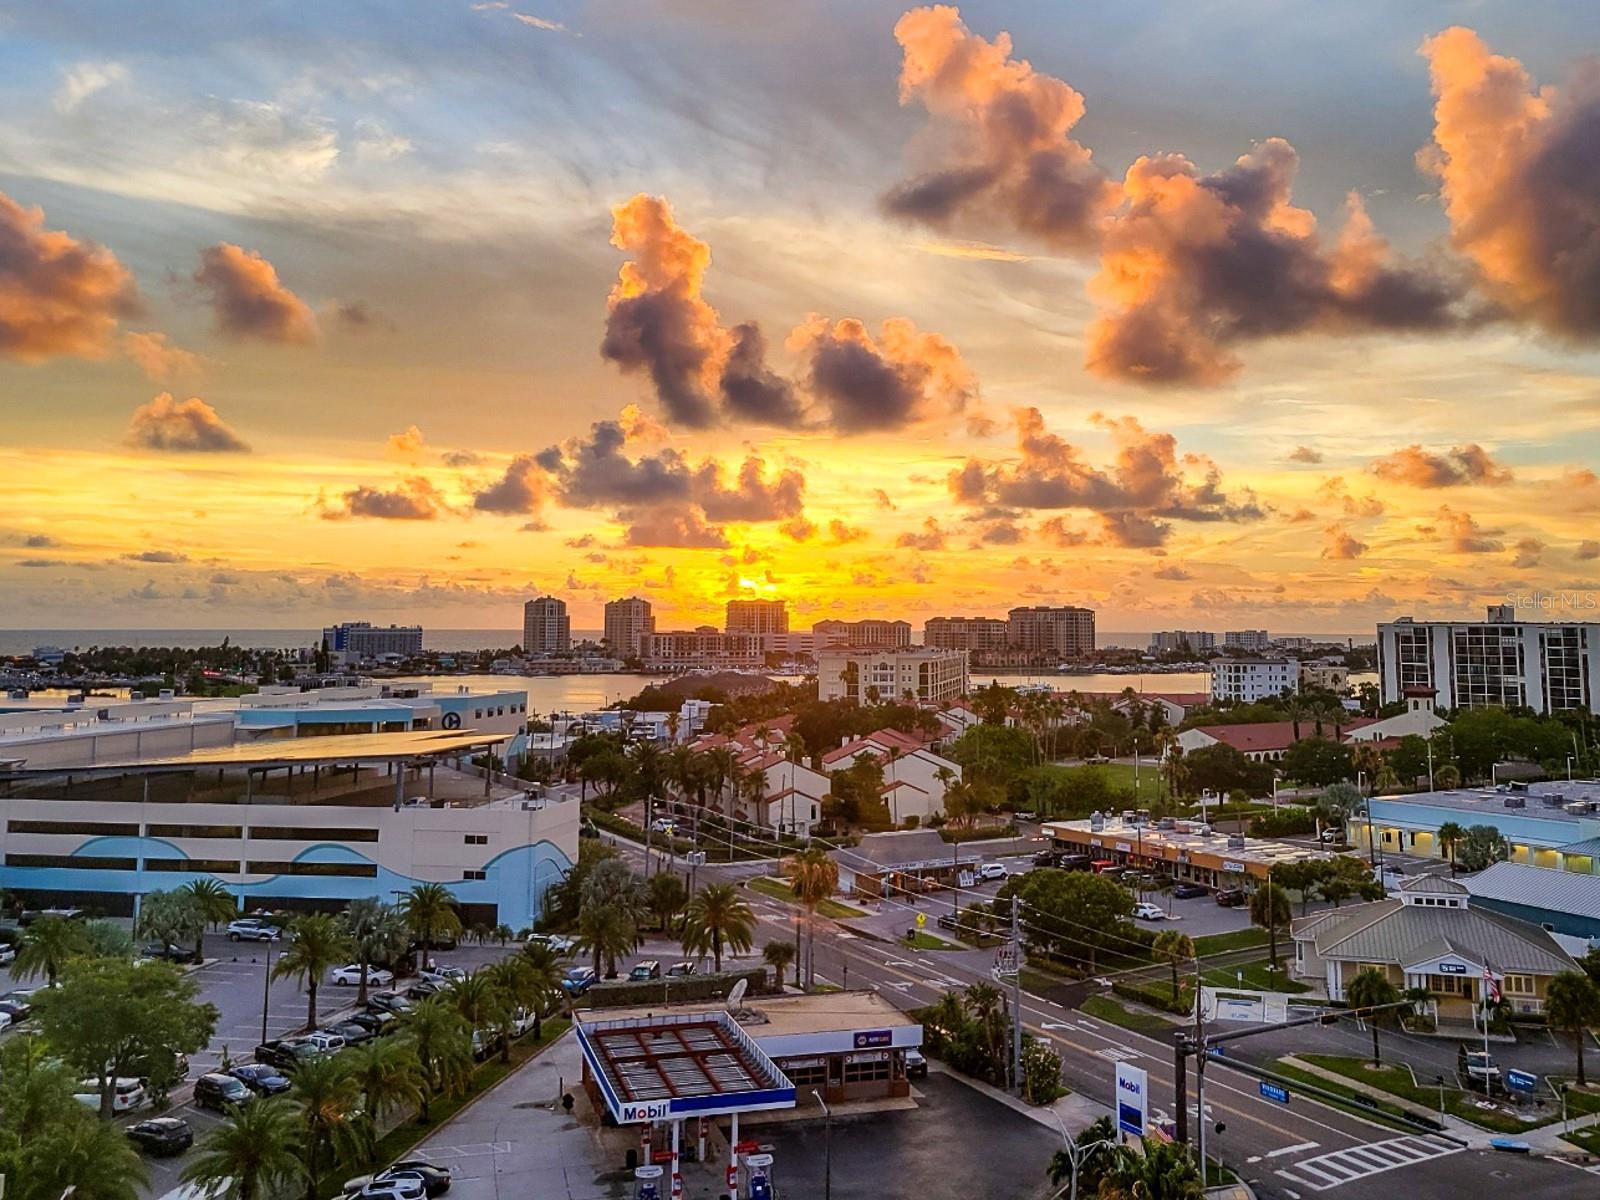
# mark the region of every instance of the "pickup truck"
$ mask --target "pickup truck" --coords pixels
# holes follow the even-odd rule
[[[293,1072],[304,1062],[327,1053],[325,1049],[312,1040],[297,1037],[272,1040],[258,1045],[255,1051],[256,1062],[275,1067],[286,1074]]]

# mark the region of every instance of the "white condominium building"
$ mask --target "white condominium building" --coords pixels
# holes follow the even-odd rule
[[[966,693],[968,684],[968,651],[927,648],[875,651],[831,646],[817,651],[819,696],[822,701],[840,699],[855,703],[896,702],[907,699],[937,703],[953,701]]]
[[[423,631],[421,625],[376,627],[369,622],[348,622],[323,629],[322,638],[329,651],[332,662],[340,666],[375,660],[390,655],[409,657],[422,653],[423,647]]]
[[[647,647],[645,658],[648,666],[654,669],[680,668],[703,669],[758,667],[764,663],[763,638],[754,634],[722,633],[707,625],[692,631],[673,631],[652,633],[645,639]]]
[[[1223,636],[1223,646],[1227,649],[1237,649],[1257,653],[1264,652],[1269,648],[1270,642],[1267,630],[1262,629],[1246,630],[1226,631]]]
[[[857,648],[902,648],[911,645],[911,625],[904,620],[866,619],[851,621],[829,619],[814,623],[812,628],[819,645],[846,645]]]
[[[1255,659],[1217,659],[1210,664],[1210,690],[1212,699],[1249,703],[1299,691],[1300,668],[1297,660]]]
[[[604,607],[603,637],[612,654],[622,658],[644,656],[646,638],[655,631],[655,623],[650,602],[638,597],[629,597],[608,602]]]
[[[1597,711],[1596,698],[1600,693],[1600,623],[1538,623],[1517,621],[1509,606],[1492,606],[1483,622],[1419,622],[1406,618],[1378,625],[1378,666],[1382,701],[1388,703],[1402,699],[1410,688],[1433,689],[1438,708],[1501,706],[1529,708],[1539,713],[1579,710]]]
[[[1154,653],[1188,652],[1195,653],[1215,650],[1216,640],[1214,633],[1203,631],[1164,631],[1151,634],[1149,650]]]
[[[564,654],[571,649],[570,620],[565,602],[553,596],[542,596],[525,603],[524,616],[523,649],[527,654]]]

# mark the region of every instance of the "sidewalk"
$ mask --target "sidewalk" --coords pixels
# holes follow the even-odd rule
[[[1035,1106],[981,1081],[954,1071],[938,1060],[929,1060],[929,1072],[949,1075],[964,1085],[1060,1135],[1075,1137],[1101,1117],[1112,1117],[1108,1108],[1078,1093],[1069,1092],[1047,1106]]]

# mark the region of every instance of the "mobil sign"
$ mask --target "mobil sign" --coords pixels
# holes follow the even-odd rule
[[[671,1099],[642,1103],[629,1102],[622,1105],[620,1121],[625,1124],[643,1122],[650,1122],[666,1120],[672,1115]]]
[[[1115,1069],[1115,1092],[1118,1130],[1126,1134],[1143,1137],[1148,1121],[1148,1079],[1146,1071],[1124,1062],[1117,1062]]]

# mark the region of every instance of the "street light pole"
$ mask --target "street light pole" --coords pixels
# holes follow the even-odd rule
[[[262,1028],[261,1041],[264,1045],[269,1039],[268,1028],[269,991],[270,985],[273,940],[267,939],[266,944],[265,966],[263,980]]]
[[[812,1094],[821,1106],[825,1115],[825,1183],[824,1200],[831,1200],[831,1110],[827,1103],[816,1089],[812,1089]]]

